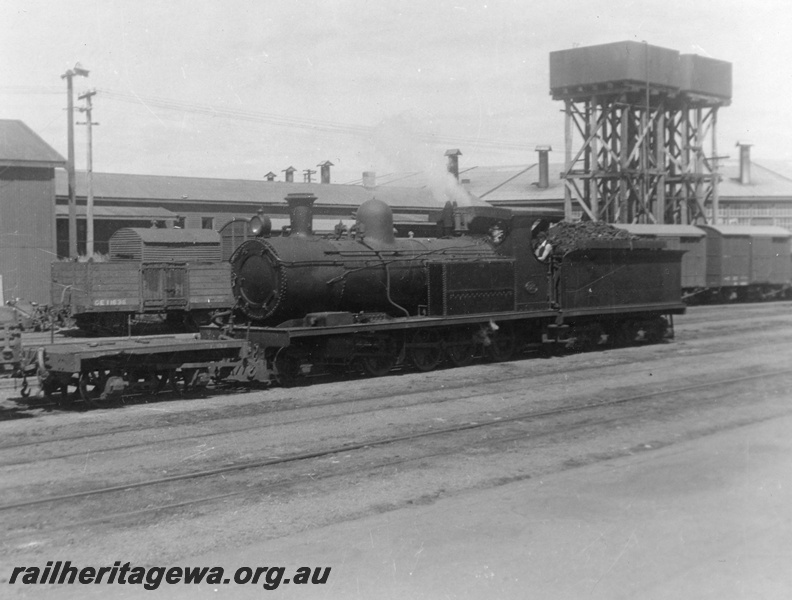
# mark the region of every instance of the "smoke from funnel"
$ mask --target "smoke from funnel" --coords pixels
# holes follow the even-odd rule
[[[421,120],[413,113],[404,113],[385,119],[375,128],[370,142],[375,151],[386,159],[393,169],[402,172],[424,174],[427,179],[427,185],[436,201],[442,204],[449,200],[461,205],[469,205],[472,197],[460,184],[454,175],[448,171],[445,150],[423,141],[436,134],[431,127],[431,121]]]

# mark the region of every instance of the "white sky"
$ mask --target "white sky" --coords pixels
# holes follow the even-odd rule
[[[60,76],[78,61],[90,71],[90,78],[74,78],[76,95],[95,87],[94,167],[95,171],[259,179],[270,170],[278,174],[290,165],[301,171],[328,159],[334,163],[333,182],[358,180],[363,169],[387,172],[428,169],[445,163],[443,152],[450,147],[462,150],[461,166],[535,163],[535,145],[552,144],[551,160],[561,161],[563,149],[562,104],[550,99],[548,57],[551,51],[630,39],[733,63],[733,101],[719,112],[719,151],[734,157],[736,140],[752,142],[754,157],[792,160],[790,109],[792,97],[792,3],[788,0],[525,0],[475,1],[387,0],[74,0],[42,1],[0,0],[0,118],[21,119],[66,157],[66,85]],[[77,169],[86,168],[86,128],[76,126]]]

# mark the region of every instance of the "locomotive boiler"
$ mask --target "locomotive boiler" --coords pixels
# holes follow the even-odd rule
[[[333,238],[314,236],[312,232],[312,206],[317,197],[310,194],[291,194],[286,198],[290,205],[291,223],[288,235],[277,237],[259,237],[243,242],[232,255],[233,288],[239,310],[249,319],[257,324],[274,325],[320,312],[373,313],[379,312],[392,317],[407,317],[426,313],[428,309],[427,264],[442,261],[485,265],[490,261],[502,259],[492,241],[485,236],[422,238],[395,238],[391,207],[375,198],[367,201],[358,208],[356,230],[349,235],[340,234]],[[479,230],[487,225],[482,221]]]

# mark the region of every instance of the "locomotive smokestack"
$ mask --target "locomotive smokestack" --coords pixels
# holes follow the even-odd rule
[[[321,184],[330,184],[330,167],[335,165],[329,161],[326,161],[316,166],[321,167]]]
[[[312,235],[312,207],[317,198],[314,194],[308,193],[291,193],[286,196],[286,200],[289,206],[290,215],[291,235],[307,236]]]
[[[457,149],[450,149],[445,152],[445,156],[448,157],[447,166],[448,172],[452,174],[457,181],[459,180],[459,161],[458,157],[462,155],[461,151]]]
[[[537,184],[538,188],[545,189],[549,188],[549,163],[548,154],[553,149],[549,146],[537,146],[536,149],[539,155],[539,180]]]
[[[741,185],[749,185],[751,182],[751,166],[750,149],[752,144],[738,141],[736,145],[740,148],[740,167],[739,180]]]

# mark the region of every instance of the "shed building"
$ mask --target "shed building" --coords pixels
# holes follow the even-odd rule
[[[55,224],[55,168],[65,166],[66,160],[20,120],[0,120],[0,303],[17,297],[46,304],[49,298],[49,277],[37,277],[38,273],[48,273],[56,251]]]
[[[170,227],[176,225],[185,229],[206,229],[219,231],[230,221],[248,219],[262,209],[272,220],[274,230],[289,222],[288,207],[284,199],[289,193],[309,193],[317,196],[314,211],[317,232],[331,232],[340,220],[346,227],[354,223],[354,213],[365,200],[375,197],[391,206],[397,227],[406,223],[426,221],[427,215],[442,207],[445,200],[436,198],[430,189],[423,187],[380,186],[368,187],[357,185],[307,183],[103,173],[93,173],[93,186],[95,225],[95,247],[97,252],[107,253],[109,237],[121,227]],[[67,220],[68,182],[64,172],[56,174],[58,251],[59,257],[68,255],[68,225]],[[76,178],[78,225],[78,252],[85,253],[85,203],[88,182],[85,172],[78,172]]]

